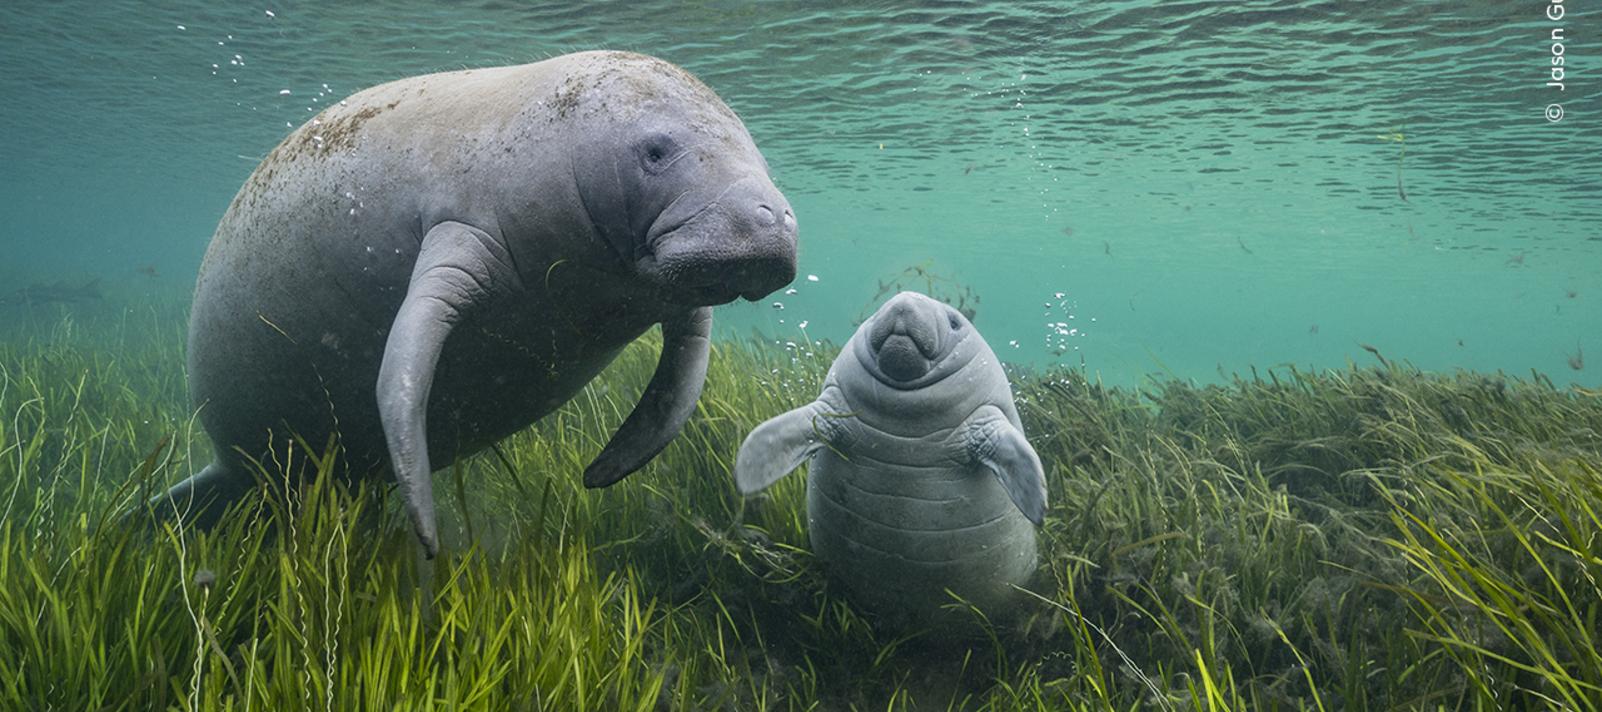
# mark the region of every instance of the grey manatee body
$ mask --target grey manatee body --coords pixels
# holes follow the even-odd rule
[[[191,396],[218,455],[210,468],[169,490],[164,503],[204,520],[253,482],[248,466],[298,437],[318,449],[336,432],[352,477],[394,475],[428,556],[438,551],[430,473],[527,426],[571,398],[635,338],[661,323],[665,341],[658,369],[636,409],[584,475],[587,486],[605,486],[642,466],[674,437],[693,410],[705,374],[712,305],[763,296],[794,279],[796,220],[741,121],[710,89],[676,66],[655,58],[622,52],[584,52],[527,65],[443,73],[400,80],[357,93],[293,132],[253,173],[225,213],[204,258],[192,307],[188,353]]]
[[[992,615],[1004,615],[1037,568],[1036,528],[1047,506],[1044,476],[1039,458],[1025,439],[1007,379],[994,353],[966,319],[953,308],[917,293],[903,292],[890,300],[862,325],[832,365],[818,400],[765,422],[749,434],[738,453],[735,470],[736,486],[746,495],[761,490],[810,458],[807,498],[809,536],[815,553],[860,602],[877,611],[924,623],[954,618],[942,612],[954,593]]]

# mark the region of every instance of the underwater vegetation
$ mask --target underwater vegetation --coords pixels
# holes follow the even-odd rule
[[[955,308],[970,321],[976,320],[981,299],[974,289],[952,277],[937,271],[931,259],[912,265],[888,277],[877,280],[877,290],[861,309],[853,323],[860,324],[875,312],[886,299],[904,291],[916,291],[946,303]]]
[[[756,343],[717,343],[697,414],[669,449],[622,487],[585,492],[578,476],[634,402],[657,361],[653,338],[633,346],[568,405],[489,452],[437,474],[444,553],[423,568],[396,498],[370,485],[353,492],[340,482],[337,446],[291,442],[259,470],[261,495],[243,500],[223,525],[208,532],[139,529],[117,514],[209,461],[183,392],[183,309],[162,307],[93,321],[64,317],[26,322],[0,340],[0,709],[828,710],[1602,708],[1602,391],[1557,388],[1543,375],[1425,374],[1392,357],[1380,366],[1312,373],[1288,367],[1209,386],[1155,379],[1138,388],[1106,388],[1079,368],[1011,373],[1024,425],[1045,466],[1050,496],[1029,623],[967,647],[881,633],[841,595],[806,548],[803,477],[788,477],[752,499],[737,497],[729,475],[741,438],[762,420],[815,398],[833,349],[803,359]],[[326,475],[299,489],[275,477],[304,461]]]

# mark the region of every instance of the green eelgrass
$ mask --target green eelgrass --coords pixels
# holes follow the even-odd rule
[[[813,399],[834,350],[818,343],[785,350],[754,343],[718,343],[698,413],[679,438],[645,470],[607,491],[584,491],[577,475],[631,408],[654,366],[655,338],[634,347],[570,404],[495,449],[438,474],[446,555],[424,568],[386,484],[341,482],[337,445],[288,442],[256,472],[261,488],[212,531],[131,527],[116,515],[205,463],[210,451],[183,401],[180,309],[156,309],[110,316],[59,316],[20,325],[0,347],[0,709],[544,709],[1325,709],[1602,706],[1602,396],[1497,374],[1429,375],[1399,364],[1313,373],[1288,368],[1205,387],[1164,379],[1133,389],[1103,387],[1075,369],[1013,374],[1025,425],[1047,468],[1052,506],[1042,531],[1043,568],[1020,621],[968,645],[880,626],[829,583],[805,544],[804,477],[794,475],[748,501],[735,496],[728,473],[742,436],[765,418]],[[312,473],[306,485],[284,480],[289,471]]]

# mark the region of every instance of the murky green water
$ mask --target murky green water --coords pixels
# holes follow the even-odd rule
[[[9,286],[100,278],[109,300],[187,291],[214,225],[247,173],[290,129],[333,100],[377,82],[430,71],[525,62],[584,47],[630,49],[662,56],[698,74],[743,116],[801,219],[802,263],[794,293],[719,310],[726,335],[754,327],[778,341],[845,337],[885,282],[978,301],[976,324],[1006,358],[1028,363],[1079,362],[1117,383],[1158,371],[1205,379],[1225,371],[1290,362],[1321,367],[1372,360],[1360,343],[1429,369],[1536,370],[1592,385],[1602,350],[1602,48],[1598,5],[1570,0],[1556,22],[1541,2],[1335,3],[1331,2],[909,3],[392,3],[14,2],[0,3],[0,277]],[[1553,29],[1565,32],[1565,89],[1549,88]],[[1564,107],[1560,122],[1543,116],[1550,103]]]

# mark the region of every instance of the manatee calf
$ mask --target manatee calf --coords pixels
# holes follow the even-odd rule
[[[661,360],[640,402],[583,476],[586,486],[607,486],[645,464],[675,436],[694,409],[706,373],[712,305],[764,296],[794,279],[796,219],[742,122],[713,92],[682,69],[659,59],[623,52],[584,52],[527,65],[432,74],[376,86],[330,107],[284,140],[251,175],[220,222],[201,267],[191,315],[188,355],[190,394],[217,452],[214,463],[166,493],[167,502],[203,521],[253,483],[248,465],[298,436],[318,448],[337,432],[352,477],[393,474],[428,557],[438,551],[430,473],[529,425],[570,399],[627,345],[655,324],[663,325]]]
[[[1004,610],[1037,567],[1035,530],[1047,505],[1042,463],[1024,436],[1007,379],[997,358],[968,320],[954,308],[917,293],[902,292],[888,301],[860,327],[832,365],[818,400],[765,422],[750,433],[738,452],[734,474],[740,492],[756,493],[811,458],[807,491],[808,525],[812,549],[866,607],[901,618],[938,620],[943,605],[951,603],[947,588],[993,615]]]

